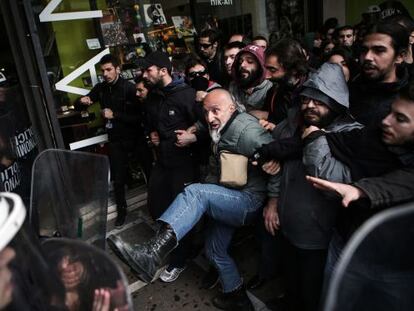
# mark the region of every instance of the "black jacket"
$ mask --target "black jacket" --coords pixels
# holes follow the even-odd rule
[[[333,156],[349,166],[354,181],[363,178],[385,175],[381,178],[392,178],[388,181],[378,179],[369,185],[369,181],[362,179],[355,185],[364,190],[372,201],[370,205],[369,200],[359,200],[352,204],[346,209],[342,209],[338,221],[337,227],[340,234],[346,239],[366,220],[376,213],[381,209],[410,199],[410,182],[413,178],[412,174],[414,166],[414,148],[411,146],[387,146],[382,142],[380,130],[364,128],[364,129],[351,131],[346,133],[325,133]]]
[[[204,59],[207,65],[208,72],[210,77],[210,80],[214,81],[225,87],[229,85],[229,78],[225,69],[224,64],[223,55],[222,53],[218,48],[215,57],[211,61]]]
[[[401,88],[402,88],[407,84],[408,78],[408,70],[404,67],[400,66],[397,71],[398,82],[389,83],[381,83],[364,80],[362,76],[360,75],[355,78],[350,85],[350,111],[357,121],[369,127],[378,127],[381,123],[382,119],[390,112],[392,102],[393,102]]]
[[[117,81],[113,84],[109,84],[105,82],[100,83],[93,87],[93,88],[88,95],[94,103],[95,102],[99,101],[102,109],[108,108],[112,110],[114,114],[114,118],[111,120],[112,128],[107,129],[110,141],[123,141],[135,139],[138,135],[142,134],[140,128],[141,120],[140,113],[140,109],[136,101],[136,92],[134,84],[131,83],[119,77]]]
[[[195,90],[189,86],[181,79],[175,79],[169,85],[159,90],[153,90],[147,98],[148,118],[148,123],[151,131],[157,131],[160,137],[160,144],[158,147],[158,159],[160,163],[166,167],[176,167],[190,164],[193,158],[192,147],[178,147],[175,145],[176,141],[176,135],[175,131],[179,129],[185,130],[196,122],[195,109]]]
[[[363,178],[353,184],[364,191],[369,199],[371,208],[381,208],[400,204],[414,200],[414,168],[410,167],[406,168],[402,168],[377,177]]]
[[[275,124],[277,124],[282,121],[287,117],[287,111],[292,107],[296,106],[300,107],[300,99],[299,95],[302,89],[302,86],[308,77],[306,76],[301,77],[299,82],[295,85],[291,85],[286,82],[276,84],[267,92],[263,109],[269,113],[268,120],[269,121]]]

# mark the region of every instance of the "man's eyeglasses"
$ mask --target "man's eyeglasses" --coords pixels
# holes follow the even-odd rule
[[[200,48],[207,49],[212,46],[211,42],[210,44],[199,44]]]
[[[305,105],[307,105],[312,101],[315,106],[324,105],[325,105],[324,103],[320,101],[309,97],[303,96],[301,96],[301,103]]]
[[[206,73],[207,75],[207,70],[203,70],[205,71],[196,71],[188,73],[188,77],[191,79],[193,79],[197,77],[204,76]]]

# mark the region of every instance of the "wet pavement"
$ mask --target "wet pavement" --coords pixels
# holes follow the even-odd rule
[[[150,284],[143,283],[133,272],[108,249],[107,250],[121,266],[127,276],[135,310],[165,311],[170,310],[201,310],[218,310],[211,304],[211,299],[219,293],[219,285],[210,290],[202,289],[200,283],[208,268],[208,263],[202,254],[188,264],[187,268],[174,283],[167,283],[157,280]],[[153,234],[155,227],[146,210],[146,190],[145,185],[128,191],[127,199],[129,212],[127,218],[127,223],[120,229],[114,229],[114,212],[108,216],[108,234],[117,234],[127,241],[133,243],[138,243],[147,239]],[[243,233],[243,239],[236,246],[232,247],[232,255],[235,260],[244,279],[249,280],[256,272],[258,251],[252,233]],[[268,282],[260,288],[249,292],[249,296],[255,306],[255,310],[268,310],[263,302],[271,300],[282,292],[279,279]],[[114,210],[112,201],[110,201],[110,211]]]

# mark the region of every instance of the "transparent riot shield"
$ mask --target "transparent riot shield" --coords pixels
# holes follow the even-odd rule
[[[336,267],[330,283],[327,297],[324,306],[324,311],[360,311],[365,310],[385,311],[393,310],[404,311],[413,310],[414,304],[414,202],[399,207],[386,210],[372,217],[355,233],[345,248],[341,258]]]
[[[0,270],[1,274],[0,281],[0,310],[67,310],[65,303],[64,288],[57,275],[53,274],[42,252],[41,247],[36,236],[33,232],[31,226],[24,222],[26,215],[26,210],[21,199],[17,194],[11,193],[0,193]]]
[[[127,281],[122,271],[108,255],[101,250],[82,241],[63,238],[54,238],[46,239],[41,245],[29,224],[23,224],[26,212],[20,197],[16,194],[0,193],[0,270],[1,274],[0,283],[0,309],[24,311],[29,310],[35,310],[108,311],[116,310],[123,311],[133,309]]]
[[[54,274],[59,276],[65,290],[65,303],[69,310],[95,310],[98,304],[104,310],[112,310],[116,309],[122,311],[132,310],[132,302],[131,297],[128,291],[128,282],[122,271],[106,253],[99,249],[89,245],[81,241],[62,238],[52,238],[44,241],[42,247],[46,255],[49,264]],[[107,304],[108,308],[104,308],[103,292],[107,292]]]
[[[45,150],[35,159],[32,171],[32,184],[30,218],[30,223],[38,232],[40,236],[60,236],[80,239],[104,249],[105,245],[106,222],[109,185],[109,162],[107,157],[90,153],[61,150]]]

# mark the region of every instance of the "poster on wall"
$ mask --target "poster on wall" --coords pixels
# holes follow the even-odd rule
[[[174,26],[170,26],[172,27],[168,27],[151,31],[148,32],[148,43],[152,51],[161,50],[166,52],[170,54],[175,54],[188,53],[189,51],[187,46],[183,38],[178,36]]]
[[[146,43],[146,39],[144,33],[135,33],[133,34],[134,42],[139,44],[142,43]]]
[[[128,39],[123,29],[123,25],[118,19],[113,9],[108,9],[110,10],[103,11],[103,16],[100,23],[103,37],[104,43],[106,47],[112,47],[120,45],[128,44]]]
[[[124,32],[125,32],[130,44],[134,44],[137,43],[136,37],[141,34],[142,34],[143,26],[139,12],[138,8],[137,10],[138,5],[134,5],[133,7],[124,7],[117,9],[118,16],[120,21],[121,21]]]
[[[184,37],[192,36],[197,33],[196,32],[195,28],[191,19],[189,16],[172,16],[172,21],[176,30],[178,35],[180,35]]]
[[[303,36],[305,27],[304,22],[304,0],[284,0],[280,1],[272,0],[266,0],[266,16],[267,24],[270,34],[269,41],[274,42],[286,37],[299,39]]]
[[[148,27],[150,26],[154,26],[163,25],[167,24],[166,18],[163,11],[162,7],[160,3],[155,3],[157,4],[144,4],[143,7],[144,7],[145,21]]]

